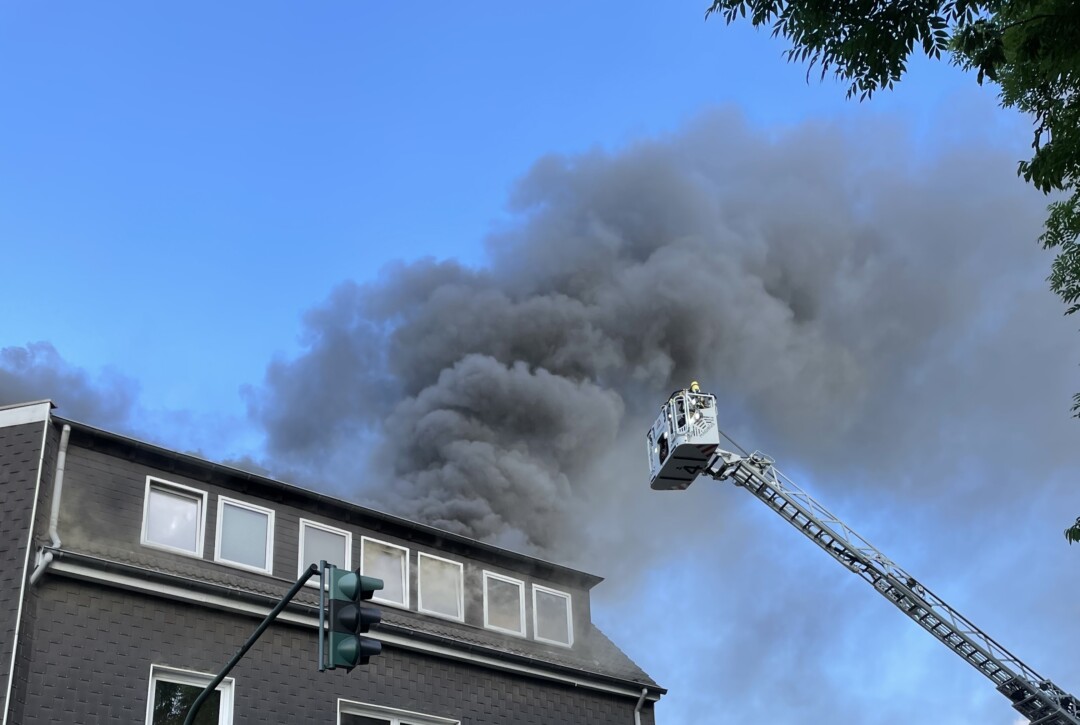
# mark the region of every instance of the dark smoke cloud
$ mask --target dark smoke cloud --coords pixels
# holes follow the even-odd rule
[[[110,429],[126,429],[139,390],[135,381],[119,373],[107,369],[94,376],[64,360],[52,344],[41,341],[22,346],[0,348],[0,405],[50,399],[62,407],[57,411],[63,416]]]
[[[905,460],[913,449],[947,467],[984,426],[983,417],[1005,397],[1033,417],[1060,458],[1069,376],[1064,364],[1045,369],[1039,396],[1017,396],[1000,382],[1026,374],[1021,352],[1002,338],[1002,329],[1023,328],[1033,345],[1064,360],[1077,358],[1051,304],[1041,305],[1038,331],[1000,301],[1043,290],[1043,259],[1031,247],[1045,203],[1006,174],[1012,159],[984,148],[952,152],[933,162],[916,162],[902,133],[887,126],[858,130],[809,125],[768,136],[753,131],[732,114],[713,114],[666,140],[640,142],[618,152],[545,157],[523,178],[511,198],[512,223],[488,239],[490,263],[479,269],[430,260],[391,266],[371,285],[344,284],[305,319],[305,354],[272,364],[264,387],[247,391],[250,410],[267,431],[272,460],[364,495],[406,516],[559,560],[599,557],[649,516],[641,438],[664,395],[696,378],[719,395],[729,429],[827,470],[874,475],[871,486],[925,489],[905,474]],[[948,456],[937,440],[945,430],[957,441]],[[358,474],[357,451],[373,465]],[[676,514],[696,517],[679,502]]]
[[[408,507],[410,515],[446,529],[480,537],[510,548],[550,550],[584,522],[576,520],[574,483],[567,472],[587,472],[595,451],[611,448],[622,412],[620,397],[587,381],[565,377],[518,362],[507,365],[492,357],[470,354],[439,374],[436,383],[405,399],[392,413],[395,432],[402,437],[388,454],[387,466],[401,483],[392,496],[397,508]]]

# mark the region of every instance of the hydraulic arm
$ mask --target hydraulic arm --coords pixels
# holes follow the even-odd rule
[[[863,579],[911,619],[989,679],[1025,718],[1038,725],[1080,725],[1080,701],[1038,674],[924,586],[776,469],[771,459],[759,453],[741,455],[721,449],[715,421],[715,397],[698,392],[696,384],[689,390],[675,393],[649,433],[652,486],[659,489],[684,489],[700,474],[745,488],[848,570]]]

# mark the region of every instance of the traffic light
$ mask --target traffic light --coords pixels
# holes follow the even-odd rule
[[[328,565],[329,593],[325,616],[329,623],[328,632],[328,668],[343,667],[350,671],[356,665],[367,665],[370,657],[381,653],[381,642],[361,635],[381,621],[381,611],[377,608],[359,603],[370,599],[375,591],[383,589],[384,584],[381,579],[363,576],[357,571],[344,570]]]

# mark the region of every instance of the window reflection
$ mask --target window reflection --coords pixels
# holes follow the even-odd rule
[[[503,580],[487,573],[484,580],[485,592],[485,625],[517,633],[524,634],[524,623],[522,618],[523,602],[523,586],[520,582]]]
[[[158,679],[155,686],[152,719],[152,725],[183,725],[189,709],[202,691],[202,687]],[[219,719],[221,695],[220,691],[214,691],[204,702],[194,720],[194,725],[218,725]]]
[[[199,550],[198,543],[201,500],[197,498],[158,486],[151,486],[147,503],[146,539],[150,542],[195,553]]]
[[[385,587],[373,597],[379,601],[407,606],[408,602],[405,586],[407,568],[407,549],[367,539],[363,539],[363,552],[362,570],[365,575],[382,579]]]
[[[423,611],[457,619],[461,619],[462,585],[462,566],[458,563],[444,560],[421,553],[418,558],[419,572],[419,609]]]
[[[268,570],[268,542],[270,519],[269,513],[255,510],[223,501],[220,509],[222,518],[220,529],[219,558],[231,562],[263,570]]]
[[[536,638],[569,645],[571,641],[569,618],[570,599],[565,595],[536,588],[535,593],[536,623]]]

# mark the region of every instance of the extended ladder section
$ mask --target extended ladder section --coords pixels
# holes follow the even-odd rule
[[[1013,707],[1034,725],[1080,725],[1080,702],[1050,681],[1044,679],[902,569],[772,466],[773,461],[758,452],[746,457],[718,449],[701,472],[719,480],[729,479],[736,485],[746,488],[842,565],[869,583],[874,589],[945,645],[992,681],[1000,692],[1012,702]]]

